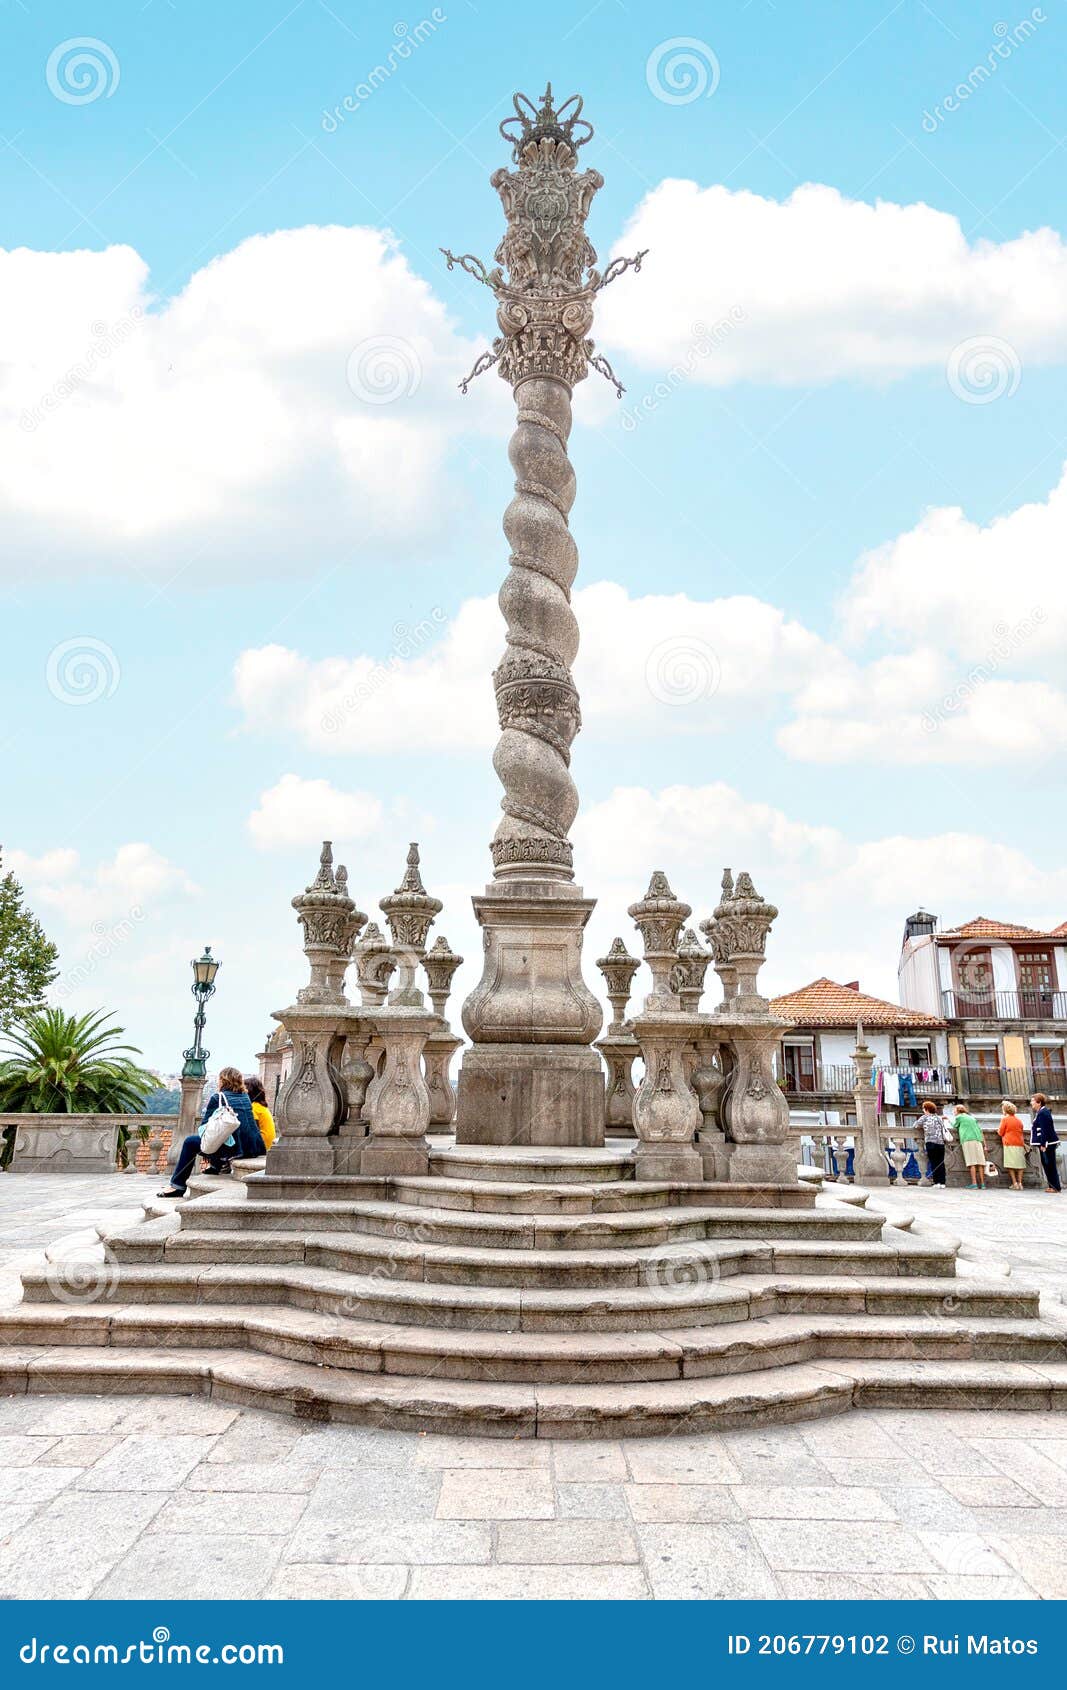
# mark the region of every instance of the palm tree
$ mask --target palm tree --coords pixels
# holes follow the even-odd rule
[[[0,1108],[13,1112],[52,1113],[118,1113],[142,1111],[144,1097],[159,1085],[157,1078],[130,1059],[141,1054],[137,1048],[119,1042],[125,1029],[109,1023],[108,1011],[98,1011],[76,1016],[51,1008],[25,1013],[9,1031],[0,1050]]]

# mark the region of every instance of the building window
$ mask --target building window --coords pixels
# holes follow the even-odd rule
[[[1051,950],[1044,948],[1024,948],[1017,952],[1021,1012],[1023,1016],[1036,1018],[1049,1017],[1053,1015],[1053,998],[1056,987],[1055,967]]]
[[[1062,1096],[1067,1076],[1064,1045],[1045,1045],[1032,1043],[1030,1048],[1031,1062],[1035,1089]]]
[[[783,1048],[783,1071],[786,1082],[786,1089],[793,1092],[813,1093],[816,1089],[814,1047],[813,1042],[804,1044],[786,1043]]]
[[[965,1059],[964,1080],[966,1090],[971,1094],[990,1095],[1003,1090],[1003,1082],[1001,1078],[1001,1063],[999,1049],[996,1044],[973,1045],[968,1043],[964,1052]]]
[[[931,1043],[929,1039],[908,1038],[897,1038],[897,1062],[900,1067],[922,1071],[932,1068]]]
[[[957,1012],[961,1017],[990,1015],[994,1011],[993,973],[991,953],[988,947],[974,947],[957,954],[954,960],[957,1003]]]

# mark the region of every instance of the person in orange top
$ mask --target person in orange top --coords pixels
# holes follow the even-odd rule
[[[1006,1100],[1002,1104],[1002,1119],[997,1130],[1002,1142],[1004,1166],[1011,1178],[1011,1189],[1022,1190],[1026,1159],[1025,1142],[1023,1124],[1017,1114],[1014,1104]]]

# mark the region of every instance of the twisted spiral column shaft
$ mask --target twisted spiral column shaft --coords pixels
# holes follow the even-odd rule
[[[492,845],[495,876],[573,880],[573,861],[569,833],[578,809],[578,793],[569,772],[570,747],[581,725],[578,695],[570,671],[579,646],[578,625],[570,604],[570,591],[578,568],[578,552],[567,522],[575,494],[575,475],[566,451],[571,424],[571,395],[567,382],[538,374],[516,385],[517,422],[508,449],[515,476],[515,492],[502,521],[511,549],[508,572],[498,595],[506,625],[507,651],[493,678],[502,733],[492,760],[504,790],[501,818]]]

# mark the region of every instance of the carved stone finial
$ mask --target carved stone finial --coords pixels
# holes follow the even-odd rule
[[[431,999],[435,1013],[444,1018],[453,976],[465,959],[452,951],[446,938],[442,934],[422,959],[422,965],[426,974]]]
[[[596,965],[604,977],[613,1013],[613,1027],[618,1027],[625,1019],[633,977],[640,965],[639,960],[629,953],[621,937],[615,937],[607,955],[598,959]]]
[[[430,926],[443,907],[442,902],[428,894],[421,877],[418,845],[414,843],[409,846],[405,873],[400,884],[392,894],[381,900],[379,906],[386,917],[396,950],[414,952],[418,958],[422,955]]]
[[[308,892],[324,890],[329,891],[334,890],[335,881],[332,865],[333,861],[332,842],[324,841],[321,849],[318,870],[314,879],[307,887]]]
[[[499,132],[512,146],[514,159],[517,163],[530,145],[537,146],[543,141],[563,143],[574,153],[591,139],[594,132],[591,124],[580,116],[584,103],[579,95],[572,95],[558,110],[554,108],[551,83],[547,84],[539,110],[525,94],[516,93],[513,97],[515,115],[504,120],[499,127]]]
[[[646,1008],[677,1010],[681,1007],[669,979],[675,962],[679,937],[685,922],[691,913],[691,906],[676,898],[664,872],[656,869],[652,875],[644,898],[629,907],[628,912],[642,936],[646,959],[653,973],[653,991],[646,1001]]]
[[[347,890],[347,871],[342,867],[334,874],[331,843],[325,840],[322,847],[318,872],[307,888],[291,900],[304,931],[304,949],[311,968],[310,982],[297,994],[300,1003],[344,1003],[344,974],[350,957],[352,942],[366,918],[356,907]]]
[[[362,1004],[366,1007],[379,1007],[385,1003],[389,980],[397,965],[390,944],[374,922],[367,925],[360,940],[353,948],[353,959],[356,964]]]
[[[711,954],[700,944],[696,934],[691,928],[687,928],[677,948],[676,959],[671,975],[672,986],[679,996],[683,1013],[698,1014],[705,976],[712,960]]]

